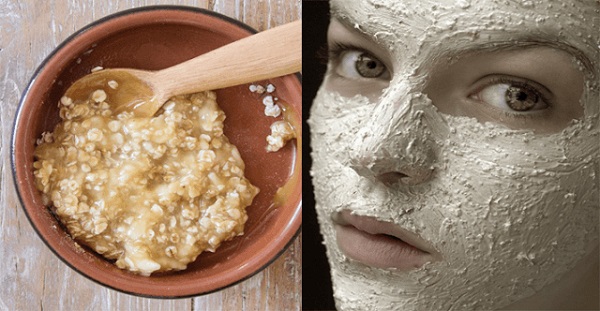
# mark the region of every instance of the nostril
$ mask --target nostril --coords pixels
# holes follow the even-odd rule
[[[400,182],[404,184],[410,185],[414,185],[425,182],[431,178],[433,174],[433,170],[421,170],[413,170],[408,174],[397,171],[388,172],[378,175],[374,178],[389,186]]]
[[[403,173],[399,172],[386,172],[388,173],[381,174],[375,177],[378,179],[378,180],[387,185],[391,185],[396,183],[400,181],[404,181],[406,182],[410,177],[407,175]]]
[[[389,154],[377,156],[373,154],[366,156],[351,156],[347,164],[351,168],[360,176],[373,180],[377,180],[387,186],[391,186],[400,182],[405,185],[415,185],[429,181],[434,176],[434,168],[432,164],[424,163],[419,163],[403,164],[403,159],[393,156]]]

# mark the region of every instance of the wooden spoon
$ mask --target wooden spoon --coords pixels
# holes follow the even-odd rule
[[[152,117],[168,99],[172,96],[222,88],[290,74],[301,70],[301,21],[296,21],[244,38],[174,66],[158,71],[150,71],[131,69],[106,69],[92,73],[78,80],[64,93],[75,102],[88,100],[93,92],[99,89],[104,90],[107,96],[106,101],[110,103],[114,112],[131,111],[138,117]]]

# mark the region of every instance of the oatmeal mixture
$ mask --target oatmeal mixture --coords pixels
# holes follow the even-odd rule
[[[283,148],[288,141],[296,137],[292,125],[287,121],[276,121],[270,125],[271,134],[267,136],[267,146],[266,150],[269,152],[275,152]]]
[[[35,150],[34,172],[38,189],[74,239],[90,247],[108,259],[115,260],[117,267],[149,276],[153,272],[185,269],[203,251],[215,251],[222,242],[242,234],[247,215],[245,210],[259,190],[244,177],[244,163],[237,149],[223,134],[224,112],[218,108],[215,92],[205,92],[172,98],[153,118],[138,118],[128,111],[115,115],[106,101],[106,92],[97,89],[86,103],[76,103],[64,96],[59,103],[62,121],[52,133],[44,133]],[[112,80],[107,87],[119,87]]]
[[[273,122],[270,127],[271,134],[266,137],[267,146],[266,149],[267,152],[276,152],[283,148],[288,141],[297,137],[293,127],[288,120],[286,120],[284,116],[284,120]],[[267,116],[275,118],[279,117],[283,113],[278,103],[278,98],[274,94],[276,87],[272,84],[268,84],[265,86],[252,84],[249,87],[250,92],[262,95],[262,102],[265,107],[264,114]]]

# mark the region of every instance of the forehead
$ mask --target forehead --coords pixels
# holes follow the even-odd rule
[[[594,0],[551,1],[545,0],[394,0],[331,0],[332,15],[345,24],[363,33],[390,50],[404,53],[408,50],[416,51],[430,46],[463,48],[467,49],[490,43],[531,42],[554,43],[558,46],[571,47],[593,63],[594,72],[598,72],[600,33],[600,1]],[[451,42],[454,44],[438,44]]]
[[[492,22],[496,25],[533,22],[540,25],[553,24],[561,28],[569,28],[581,26],[592,31],[597,30],[598,20],[600,16],[600,0],[574,0],[564,1],[542,0],[330,0],[334,11],[344,11],[348,14],[367,15],[376,20],[386,18],[398,21],[407,18],[414,17],[423,21],[427,20],[433,23],[442,19],[458,19],[465,18],[479,24]],[[483,18],[484,20],[472,20],[473,16]],[[566,21],[565,25],[556,25]]]

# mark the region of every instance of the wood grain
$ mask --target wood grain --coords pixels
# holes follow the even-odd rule
[[[193,6],[213,10],[241,21],[260,31],[301,18],[301,0],[212,0],[196,1],[108,0],[72,1],[50,0],[46,1],[28,0],[0,0],[0,237],[0,311],[9,310],[230,310],[301,310],[301,236],[295,239],[287,251],[266,269],[243,282],[213,294],[186,299],[166,300],[144,298],[128,295],[106,288],[91,281],[69,268],[48,249],[34,231],[22,210],[14,187],[10,164],[10,144],[13,121],[20,96],[38,65],[57,45],[77,30],[95,20],[119,11],[140,6],[164,4]]]

